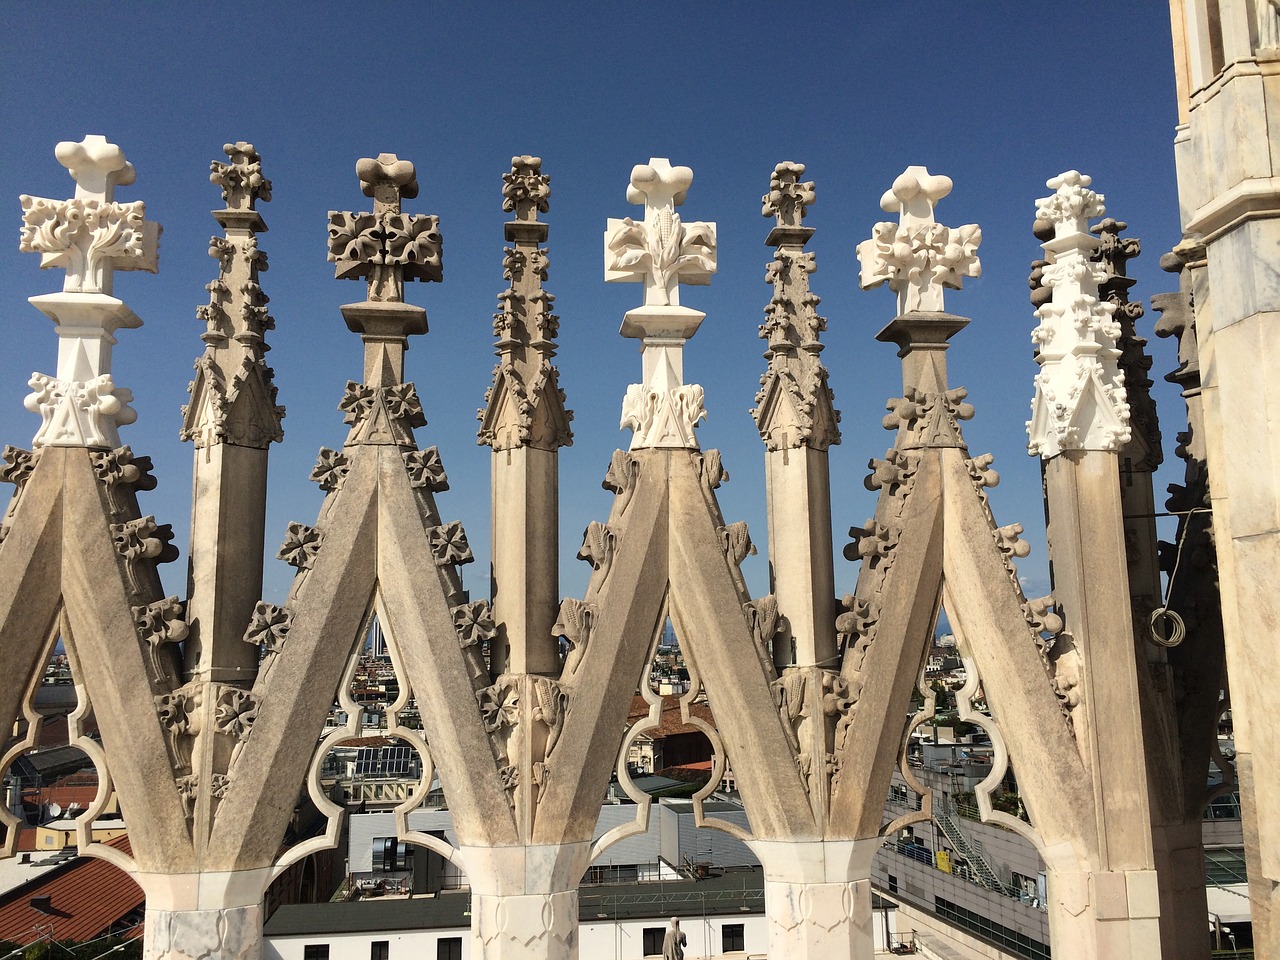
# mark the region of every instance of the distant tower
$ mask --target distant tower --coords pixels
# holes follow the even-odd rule
[[[369,652],[372,657],[376,659],[388,659],[389,656],[387,648],[386,640],[379,621],[375,618],[370,629],[369,640]]]

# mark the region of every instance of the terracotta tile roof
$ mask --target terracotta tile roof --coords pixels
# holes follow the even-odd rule
[[[675,771],[702,774],[709,774],[713,768],[713,760],[700,761],[682,764],[666,768],[666,771]]]
[[[644,735],[656,740],[679,734],[702,733],[697,728],[682,721],[679,701],[673,698],[667,697],[663,701],[660,727],[645,731]],[[649,704],[643,697],[635,694],[628,717],[629,727],[649,713]],[[706,722],[714,729],[715,724],[711,709],[706,703],[692,703],[689,709],[690,715]]]
[[[98,858],[83,857],[69,862],[66,868],[43,875],[33,882],[13,890],[0,904],[0,939],[25,944],[38,938],[34,928],[53,925],[57,940],[85,941],[105,932],[115,923],[144,905],[144,894],[134,881],[116,867]],[[53,913],[42,912],[31,906],[31,899],[48,896]],[[128,854],[132,852],[126,835],[108,843]]]

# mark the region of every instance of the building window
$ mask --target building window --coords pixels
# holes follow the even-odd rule
[[[303,960],[329,960],[329,944],[306,944],[304,947]]]
[[[663,944],[665,933],[665,929],[661,927],[643,928],[643,956],[661,956],[663,952]]]
[[[722,953],[745,951],[745,924],[725,924],[722,929]]]
[[[462,937],[450,937],[448,938],[442,938],[437,941],[437,960],[462,960]]]
[[[370,960],[389,960],[389,941],[373,941],[371,945]]]
[[[888,874],[887,878],[888,880],[888,890],[890,894],[898,894],[898,878],[892,874]]]

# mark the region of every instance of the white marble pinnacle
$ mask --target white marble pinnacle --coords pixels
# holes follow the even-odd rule
[[[1129,410],[1122,371],[1118,368],[1120,325],[1114,317],[1115,305],[1099,298],[1098,284],[1106,279],[1106,266],[1090,259],[1101,242],[1088,233],[1088,219],[1104,215],[1103,196],[1090,189],[1091,178],[1072,169],[1046,182],[1055,193],[1036,202],[1037,218],[1053,227],[1053,237],[1043,244],[1047,263],[1042,272],[1042,283],[1051,290],[1052,299],[1034,312],[1040,324],[1031,332],[1041,370],[1036,377],[1031,419],[1027,422],[1029,454],[1049,458],[1067,450],[1118,450],[1130,437]]]

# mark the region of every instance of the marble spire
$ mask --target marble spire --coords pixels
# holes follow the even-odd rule
[[[276,403],[277,390],[264,354],[269,350],[264,334],[275,328],[259,278],[269,264],[257,236],[268,229],[256,205],[271,200],[271,182],[263,176],[261,158],[251,143],[239,141],[223,145],[226,161],[211,161],[209,182],[221,188],[225,208],[212,213],[225,235],[210,238],[209,255],[218,261],[219,275],[207,285],[211,300],[196,311],[205,328],[201,336],[206,348],[195,364],[195,376],[189,385],[190,401],[183,407],[181,437],[195,445],[191,543],[186,612],[191,631],[183,652],[186,679],[247,686],[258,670],[258,649],[241,641],[261,591],[269,445],[282,439],[284,408]]]
[[[547,224],[537,218],[549,209],[550,178],[542,172],[540,158],[525,155],[512,158],[510,172],[503,174],[503,208],[515,217],[504,225],[504,275],[510,286],[499,295],[499,310],[493,316],[498,360],[479,420],[478,443],[491,447],[492,520],[491,597],[497,636],[490,642],[490,666],[495,677],[503,673],[554,675],[560,668],[559,646],[554,630],[558,600],[558,448],[572,444],[571,419],[554,365],[559,319],[553,311],[554,297],[541,286],[548,276]]]
[[[1119,369],[1121,325],[1115,318],[1116,304],[1101,297],[1098,286],[1109,278],[1109,268],[1095,258],[1101,242],[1089,234],[1088,220],[1105,214],[1104,197],[1091,189],[1091,178],[1072,169],[1046,182],[1055,193],[1037,201],[1037,224],[1048,238],[1042,245],[1046,255],[1038,280],[1051,293],[1035,312],[1039,325],[1031,332],[1041,370],[1036,377],[1031,419],[1027,423],[1030,455],[1050,458],[1066,450],[1118,450],[1131,439],[1130,419],[1123,372]]]

